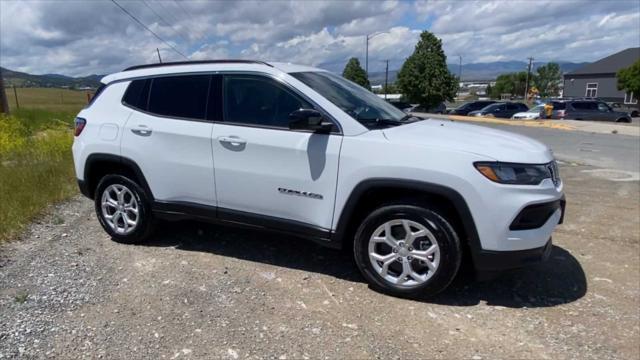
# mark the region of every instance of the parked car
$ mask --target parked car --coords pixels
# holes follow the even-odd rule
[[[527,111],[528,107],[522,103],[512,102],[499,102],[487,106],[480,110],[470,112],[468,115],[471,116],[484,117],[509,118],[515,114],[515,113]]]
[[[485,107],[496,102],[494,101],[473,101],[461,105],[457,108],[451,110],[448,114],[455,115],[468,115],[472,111],[480,110]]]
[[[531,120],[544,118],[544,105],[538,105],[524,112],[519,112],[515,114],[511,117],[511,119],[520,120]]]
[[[426,108],[420,105],[414,106],[404,112],[411,113],[425,113],[438,114],[442,114],[446,113],[446,104],[443,102],[432,108]]]
[[[327,247],[353,249],[355,263],[373,288],[403,297],[422,297],[440,292],[452,282],[464,260],[480,271],[498,271],[546,260],[552,249],[551,235],[556,225],[562,222],[564,210],[563,185],[551,150],[539,142],[520,135],[462,123],[437,120],[423,120],[404,113],[366,89],[335,74],[314,67],[244,60],[220,60],[170,63],[135,66],[103,78],[100,93],[77,115],[72,151],[80,191],[94,201],[98,221],[111,238],[120,243],[143,243],[152,238],[157,220],[197,219],[202,221],[274,231],[309,239]],[[280,251],[287,251],[287,244],[283,242]],[[244,240],[250,246],[257,238]]]
[[[401,101],[390,101],[388,102],[397,108],[407,113],[415,106],[407,102]]]
[[[602,101],[577,100],[577,101],[565,101],[566,108],[562,118],[578,120],[595,120],[604,121],[627,122],[627,123],[631,122],[631,117],[628,113],[619,111],[614,111],[609,105]]]
[[[610,105],[614,111],[625,112],[629,114],[632,117],[638,117],[640,116],[640,112],[638,108],[638,105],[627,104],[617,103],[611,103]]]

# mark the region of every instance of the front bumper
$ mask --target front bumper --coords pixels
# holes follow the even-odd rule
[[[547,260],[552,250],[552,239],[550,238],[546,244],[542,247],[532,249],[513,251],[494,251],[480,250],[474,257],[474,264],[477,271],[482,272],[496,272],[504,270],[519,268],[541,262]]]

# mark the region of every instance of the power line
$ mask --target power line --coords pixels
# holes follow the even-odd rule
[[[192,20],[194,19],[192,15],[188,12],[186,10],[179,1],[175,0],[174,1],[187,16],[189,18]]]
[[[184,41],[188,43],[190,41],[185,37],[183,36],[182,32],[179,31],[159,14],[144,0],[142,0],[143,5],[145,5],[150,10],[166,25],[172,28],[176,34],[181,37]]]
[[[177,53],[186,59],[188,60],[190,59],[178,50],[172,45],[168,42],[166,41],[149,28],[145,25],[133,15],[114,0],[111,0],[117,7],[130,17],[136,22],[152,34],[159,40],[166,44],[167,45]]]
[[[192,14],[186,10],[186,8],[182,6],[181,2],[177,0],[173,0],[176,4],[182,11],[186,16],[187,22],[191,24],[195,24],[198,29],[203,30],[201,35],[196,39],[199,40],[206,34],[206,30],[203,26],[202,23],[197,22]]]

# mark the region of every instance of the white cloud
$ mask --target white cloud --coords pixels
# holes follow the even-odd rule
[[[364,65],[365,35],[381,31],[387,32],[370,40],[369,64],[372,71],[383,69],[382,60],[391,59],[390,69],[396,69],[412,51],[422,30],[428,29],[442,39],[445,51],[454,63],[461,54],[465,63],[505,60],[523,60],[530,55],[542,60],[592,61],[626,47],[640,46],[640,4],[637,0],[603,1],[572,0],[568,1],[417,1],[413,3],[397,0],[375,1],[291,1],[236,2],[218,1],[116,1],[160,36],[193,59],[222,58],[252,58],[318,65],[340,71],[349,57],[356,56]],[[114,72],[130,65],[156,61],[155,49],[160,48],[164,60],[180,60],[180,56],[133,21],[108,0],[87,2],[69,1],[34,1],[24,2],[0,1],[0,66],[33,73],[61,73],[71,75]]]

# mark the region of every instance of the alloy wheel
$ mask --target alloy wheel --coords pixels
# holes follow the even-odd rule
[[[417,222],[406,219],[395,219],[386,222],[378,227],[369,239],[368,250],[369,259],[375,271],[386,281],[396,286],[409,287],[418,286],[428,281],[436,272],[440,264],[440,249],[433,233],[425,226]]]
[[[104,189],[102,196],[101,203],[102,215],[105,221],[113,231],[121,235],[126,235],[135,230],[139,221],[139,206],[135,196],[126,186],[119,184],[113,184]]]

